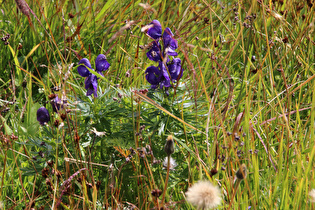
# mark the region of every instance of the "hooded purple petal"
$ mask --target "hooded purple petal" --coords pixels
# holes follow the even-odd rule
[[[161,76],[161,72],[160,71],[157,67],[153,66],[151,66],[147,68],[145,72],[145,76],[147,81],[151,84],[151,88],[153,89],[157,89],[156,88],[160,81]]]
[[[161,55],[161,46],[159,42],[153,41],[152,43],[152,47],[150,49],[146,54],[149,59],[157,62],[162,60]]]
[[[173,56],[177,56],[178,54],[175,50],[170,47],[168,47],[165,49],[165,53],[168,55]]]
[[[85,83],[85,88],[87,91],[86,96],[91,96],[89,95],[94,94],[94,97],[97,97],[97,84],[98,86],[97,77],[93,74],[92,74],[86,78]]]
[[[154,39],[159,39],[162,35],[162,28],[160,22],[158,20],[154,20],[149,24],[153,26],[147,31],[147,34]]]
[[[106,71],[110,66],[110,65],[106,59],[106,56],[102,54],[99,54],[96,59],[95,63],[96,71],[99,73],[103,72],[101,71]]]
[[[181,59],[179,58],[174,58],[170,64],[169,63],[168,68],[172,81],[178,80],[177,81],[182,77],[182,75],[183,71],[181,67]]]
[[[48,110],[44,107],[42,107],[38,109],[37,112],[37,120],[39,121],[40,125],[44,125],[44,124],[49,122],[50,120],[50,116]]]
[[[80,60],[79,63],[79,67],[77,68],[78,72],[82,77],[86,77],[90,75],[91,74],[89,70],[85,67],[91,68],[89,69],[92,69],[90,62],[87,58],[84,58]]]
[[[178,47],[178,43],[176,39],[173,38],[174,36],[169,27],[164,30],[163,37],[163,42],[165,50],[167,54],[172,56],[176,56],[178,55],[175,51]]]
[[[163,89],[163,86],[167,88],[170,87],[171,87],[169,75],[165,66],[162,62],[159,62],[159,67],[162,72],[162,75],[160,81],[160,89]]]

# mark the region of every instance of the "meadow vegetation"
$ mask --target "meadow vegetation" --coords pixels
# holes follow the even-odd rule
[[[0,0],[0,119],[0,209],[204,209],[210,208],[225,209],[315,209],[315,202],[315,165],[314,161],[315,85],[315,2],[311,0],[303,1],[272,1],[254,0],[250,1],[166,0],[143,1],[127,0],[107,1],[83,0]],[[153,20],[158,20],[163,31],[168,32],[174,45],[167,50],[167,42],[160,37],[152,37],[149,32]],[[153,48],[160,39],[161,59],[155,61],[156,52]],[[163,69],[163,76],[155,77]]]

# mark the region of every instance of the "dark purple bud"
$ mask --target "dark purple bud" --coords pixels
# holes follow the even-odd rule
[[[149,59],[153,61],[156,61],[157,62],[162,60],[161,55],[161,46],[159,42],[153,41],[152,43],[152,47],[150,49],[146,54]]]
[[[175,56],[179,55],[175,51],[178,47],[178,43],[176,39],[173,38],[174,35],[173,34],[170,29],[171,28],[167,28],[164,30],[163,37],[163,42],[165,50],[166,53],[171,56]]]
[[[147,68],[145,72],[145,76],[147,81],[151,84],[151,88],[153,89],[157,89],[156,88],[160,81],[161,74],[160,70],[156,67],[155,66],[151,66]]]
[[[97,84],[98,86],[97,77],[93,74],[91,74],[86,78],[85,83],[85,88],[87,91],[86,96],[91,96],[89,95],[94,94],[94,97],[97,97]]]
[[[147,34],[154,39],[159,39],[162,35],[162,28],[160,22],[158,20],[154,20],[149,24],[152,26],[149,30],[148,28]]]
[[[50,116],[48,110],[44,107],[42,107],[38,109],[37,112],[37,120],[39,121],[40,125],[44,125],[44,124],[49,122],[50,120]]]
[[[181,59],[179,58],[174,58],[170,64],[168,65],[168,69],[172,80],[174,83],[175,79],[177,81],[181,78],[183,73],[183,69],[181,67]]]
[[[98,73],[102,71],[106,71],[110,66],[110,65],[106,59],[106,56],[102,54],[99,54],[96,59],[95,64],[96,71],[98,72]]]
[[[88,69],[88,68],[92,69],[90,62],[87,58],[84,58],[80,60],[79,63],[79,67],[77,69],[79,74],[83,77],[87,77],[91,74],[89,70]]]

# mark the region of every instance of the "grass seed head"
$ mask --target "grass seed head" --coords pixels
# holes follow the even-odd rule
[[[23,0],[15,0],[17,6],[21,11],[24,15],[29,16],[29,12],[30,13],[28,4]]]

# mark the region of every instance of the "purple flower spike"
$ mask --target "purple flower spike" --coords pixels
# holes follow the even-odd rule
[[[80,60],[79,63],[79,67],[77,69],[79,74],[83,77],[87,77],[91,74],[89,70],[85,67],[91,68],[89,69],[92,69],[90,62],[87,58],[84,58]]]
[[[86,78],[85,83],[85,88],[87,91],[86,96],[91,96],[89,95],[94,94],[94,97],[97,97],[97,87],[98,83],[97,82],[97,77],[93,74],[91,74]]]
[[[149,59],[158,62],[156,61],[160,61],[162,60],[161,55],[161,46],[159,42],[154,41],[152,42],[152,46],[151,48],[146,54]]]
[[[179,58],[174,58],[170,64],[169,63],[168,68],[172,81],[174,82],[176,80],[178,81],[182,76],[183,70],[182,72],[181,63],[181,59]]]
[[[174,51],[178,48],[178,44],[177,40],[173,38],[174,36],[169,27],[164,30],[163,37],[163,42],[165,50],[166,53],[171,56],[177,56],[178,54],[178,53]]]
[[[156,89],[158,84],[159,84],[160,80],[161,74],[160,70],[156,67],[155,66],[151,66],[147,68],[145,72],[145,76],[147,81],[151,84],[151,88],[154,89]]]
[[[99,54],[96,59],[95,64],[96,70],[98,73],[102,73],[102,71],[106,71],[110,66],[111,65],[107,62],[106,57],[105,55],[101,54]]]
[[[37,112],[37,120],[39,121],[40,125],[44,125],[44,124],[49,122],[50,120],[50,116],[48,110],[44,107],[42,107],[38,109]]]
[[[159,39],[162,35],[162,28],[160,22],[158,20],[154,20],[149,24],[152,26],[147,32],[148,35],[154,39]]]

